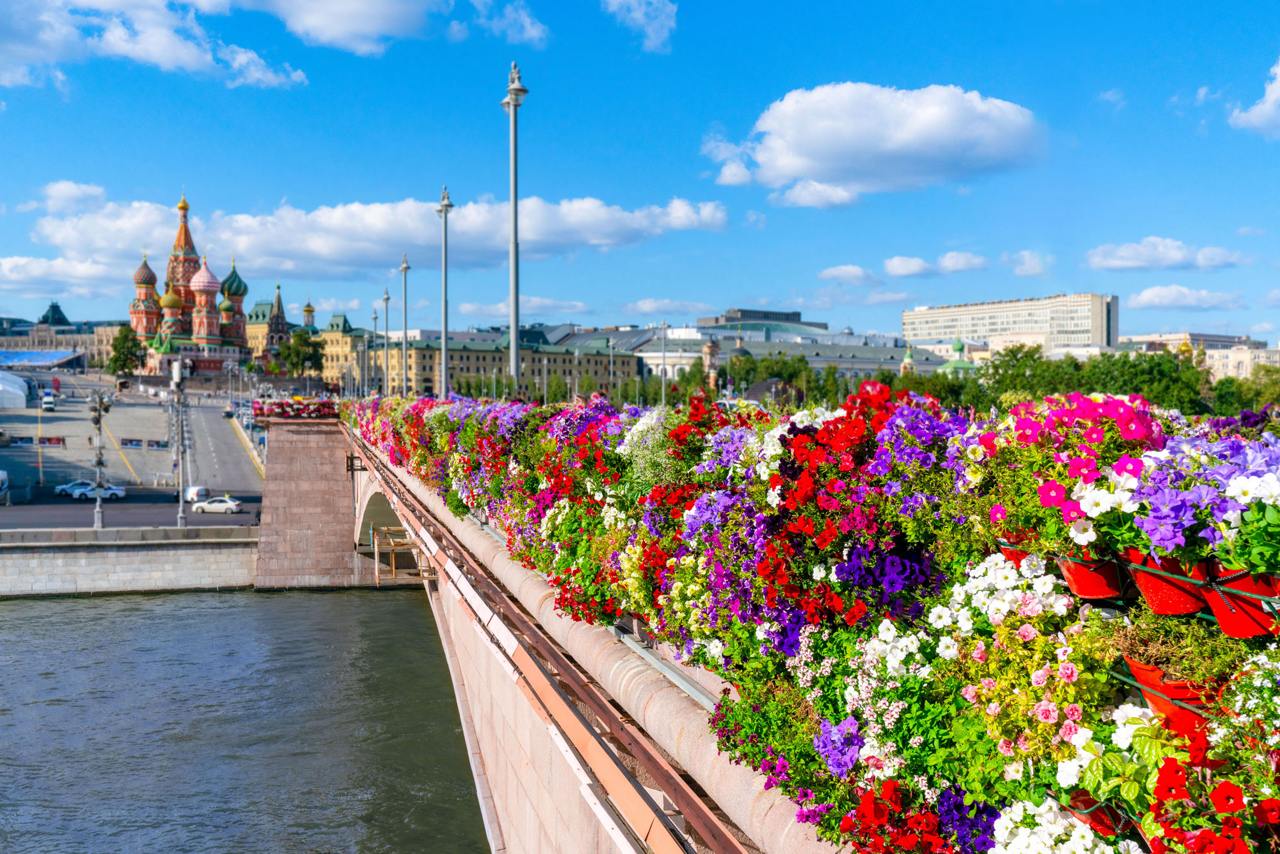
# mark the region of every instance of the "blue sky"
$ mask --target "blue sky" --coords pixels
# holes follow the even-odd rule
[[[451,192],[451,325],[501,323],[506,289],[507,120],[501,106],[509,62],[519,61],[530,95],[520,113],[523,318],[586,323],[680,321],[730,305],[796,308],[836,326],[893,332],[909,306],[1076,291],[1120,294],[1122,332],[1194,329],[1276,338],[1280,300],[1280,81],[1280,10],[1255,4],[945,3],[716,4],[643,0],[88,0],[11,0],[0,7],[0,314],[34,317],[55,297],[73,318],[124,317],[139,254],[149,250],[160,273],[177,223],[173,206],[185,188],[198,247],[221,276],[234,255],[255,299],[267,299],[278,280],[289,302],[345,311],[362,324],[406,251],[411,264],[410,324],[437,325],[439,312],[439,222],[433,211],[442,182]]]

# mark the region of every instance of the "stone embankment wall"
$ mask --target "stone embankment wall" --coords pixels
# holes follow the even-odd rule
[[[255,527],[218,527],[208,528],[85,529],[17,530],[0,532],[0,598],[8,597],[248,588],[253,585],[259,529]]]

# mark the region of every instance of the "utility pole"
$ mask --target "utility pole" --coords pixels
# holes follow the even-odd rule
[[[542,400],[544,405],[549,403],[548,396],[548,381],[547,358],[544,354],[542,358]]]
[[[501,103],[509,117],[510,214],[511,218],[509,257],[509,325],[510,359],[509,371],[515,383],[515,395],[519,394],[520,369],[518,336],[519,332],[519,282],[517,146],[517,112],[528,92],[522,83],[518,66],[512,61],[507,90],[507,96]]]
[[[372,314],[373,325],[372,336],[369,342],[369,350],[368,359],[370,366],[371,375],[376,369],[377,358],[376,357],[376,340],[378,332],[378,313],[375,305]],[[381,382],[379,382],[377,389],[379,394],[381,394]],[[373,387],[371,382],[371,392]]]
[[[607,337],[608,351],[608,395],[611,401],[614,391],[614,374],[613,351],[612,339]]]
[[[179,359],[171,363],[171,389],[174,401],[176,446],[177,450],[176,463],[177,476],[176,480],[178,495],[177,528],[186,528],[185,507],[185,498],[183,484],[183,466],[185,451],[185,430],[183,422],[182,397],[183,383],[183,370],[181,360]]]
[[[102,439],[102,419],[110,410],[110,403],[101,391],[94,391],[89,398],[89,409],[91,416],[91,422],[96,429],[95,480],[95,503],[93,528],[101,529],[103,525],[102,491],[105,485],[103,477],[104,461]]]
[[[442,400],[447,400],[449,393],[448,323],[448,214],[453,207],[448,192],[447,187],[443,187],[441,199],[437,212],[442,220],[441,291],[440,373],[440,383],[437,397]]]
[[[402,377],[402,397],[408,397],[408,349],[407,326],[407,273],[411,269],[407,261],[407,253],[402,257],[402,264],[399,269],[402,274]]]
[[[382,300],[384,307],[383,317],[384,319],[384,340],[383,345],[384,364],[383,387],[383,395],[391,395],[389,365],[389,304],[390,298],[388,290],[384,287],[384,294]]]

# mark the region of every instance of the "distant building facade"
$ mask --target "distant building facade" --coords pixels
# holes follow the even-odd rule
[[[1117,296],[1085,293],[1056,295],[1047,297],[972,303],[910,309],[902,313],[903,336],[909,343],[952,342],[958,339],[985,341],[992,353],[1016,345],[1040,346],[1047,355],[1075,354],[1084,356],[1113,349],[1119,344],[1119,300]]]
[[[14,317],[0,318],[0,350],[29,351],[74,351],[82,354],[87,364],[105,364],[111,353],[111,343],[122,321],[89,321],[71,322],[56,301],[52,301],[40,318],[34,322]]]

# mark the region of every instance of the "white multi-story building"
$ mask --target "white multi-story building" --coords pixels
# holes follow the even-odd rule
[[[1265,365],[1280,367],[1280,350],[1239,345],[1227,348],[1204,349],[1205,365],[1215,382],[1225,377],[1233,377],[1239,379],[1247,379],[1251,377],[1256,366]]]
[[[926,306],[907,310],[902,313],[903,336],[910,344],[959,340],[985,341],[993,353],[1018,344],[1040,346],[1047,355],[1058,355],[1068,353],[1087,355],[1114,348],[1118,342],[1119,301],[1118,296],[1086,293],[930,307]]]

